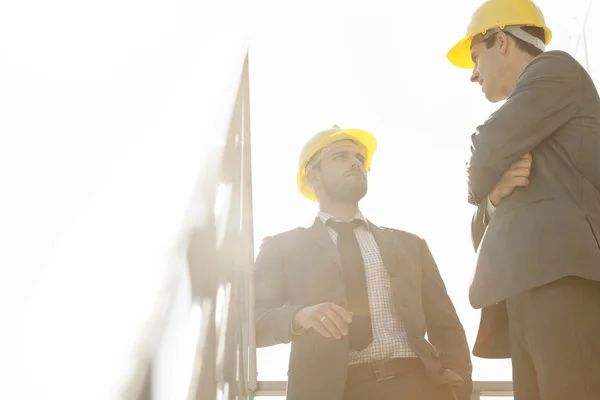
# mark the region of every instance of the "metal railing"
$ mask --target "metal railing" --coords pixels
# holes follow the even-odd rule
[[[482,396],[513,397],[513,387],[512,382],[492,381],[476,381],[474,383],[473,392],[471,396],[471,400],[479,400]],[[258,381],[258,387],[254,394],[256,396],[285,396],[286,386],[286,381]]]
[[[252,211],[248,56],[247,49],[240,60],[237,90],[233,100],[228,130],[215,135],[215,146],[206,165],[209,169],[202,176],[184,224],[182,246],[184,268],[178,269],[165,292],[167,298],[155,330],[159,337],[149,351],[150,355],[138,364],[141,378],[131,382],[129,393],[123,398],[143,400],[168,399],[178,400],[249,399],[256,385],[255,350],[250,300],[252,268],[254,263]]]
[[[198,287],[198,296],[209,297],[213,302],[215,311],[210,317],[211,329],[204,347],[204,353],[197,355],[202,358],[203,369],[198,378],[198,390],[194,399],[247,399],[252,397],[248,384],[256,374],[252,373],[255,363],[252,338],[248,301],[250,297],[252,268],[254,263],[252,205],[249,100],[249,70],[248,56],[246,52],[239,79],[239,86],[232,112],[227,139],[221,163],[221,171],[215,171],[218,177],[215,199],[215,220],[211,230],[205,235],[200,235],[195,243],[190,243],[190,252],[196,254],[190,257],[190,268],[192,275],[192,287]],[[206,261],[206,252],[210,246],[215,254],[214,264]],[[213,284],[207,287],[207,280]]]

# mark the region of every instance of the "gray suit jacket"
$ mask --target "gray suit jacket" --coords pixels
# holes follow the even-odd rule
[[[336,400],[342,397],[346,378],[349,349],[348,339],[325,338],[313,330],[302,336],[292,335],[290,330],[294,314],[299,308],[325,302],[332,302],[344,307],[346,303],[345,289],[338,252],[323,223],[317,218],[311,228],[300,228],[265,239],[256,260],[255,276],[257,346],[262,347],[291,342],[287,394],[287,399],[310,400]],[[436,382],[443,384],[458,380],[458,392],[461,399],[468,399],[472,388],[471,377],[472,366],[465,334],[432,256],[424,240],[406,232],[382,228],[370,224],[392,284],[395,309],[404,321],[410,344]],[[430,342],[424,338],[426,331]]]
[[[478,250],[476,271],[470,290],[470,300],[473,307],[480,308],[493,305],[523,291],[572,275],[600,281],[600,99],[590,76],[574,58],[562,51],[548,51],[536,57],[525,69],[508,99],[472,136],[472,153],[468,168],[469,201],[479,206],[477,218],[487,227]],[[500,203],[489,221],[485,217],[486,197],[510,166],[528,152],[532,152],[533,160],[529,187],[517,189]]]

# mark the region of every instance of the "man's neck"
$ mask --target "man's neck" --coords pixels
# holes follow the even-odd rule
[[[320,204],[320,211],[325,212],[329,214],[338,220],[343,221],[347,221],[351,219],[358,213],[359,209],[357,203],[351,204],[343,204],[338,203],[334,204]]]
[[[508,80],[506,81],[507,85],[505,89],[506,93],[506,98],[512,92],[519,78],[522,74],[526,67],[532,62],[535,57],[523,52],[519,53],[514,62],[506,73]]]

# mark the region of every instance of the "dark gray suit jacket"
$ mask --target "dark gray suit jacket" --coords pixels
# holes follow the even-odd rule
[[[470,300],[473,307],[480,308],[492,305],[521,292],[570,275],[600,281],[600,99],[591,78],[581,65],[567,53],[560,51],[548,51],[536,57],[525,69],[508,99],[472,136],[472,153],[468,169],[469,201],[479,206],[479,216],[487,227],[478,250],[476,272],[470,290]],[[500,203],[491,219],[485,220],[486,197],[508,168],[528,152],[532,152],[533,160],[529,187],[517,189]]]
[[[255,283],[257,347],[262,347],[292,342],[288,375],[287,398],[296,400],[336,400],[342,397],[346,379],[349,349],[348,339],[325,338],[313,330],[304,335],[292,335],[290,330],[294,314],[299,308],[326,302],[332,302],[344,307],[346,303],[345,289],[338,252],[323,223],[317,218],[311,228],[300,228],[265,239],[256,260]],[[404,321],[410,344],[436,382],[443,384],[458,379],[460,399],[468,399],[472,388],[471,377],[472,366],[465,334],[430,251],[424,240],[406,232],[382,228],[369,224],[391,279],[395,310]],[[424,338],[426,331],[430,342]]]
[[[567,53],[560,51],[549,51],[536,57],[525,69],[508,99],[473,135],[471,160],[468,167],[469,201],[479,206],[480,217],[487,226],[478,251],[476,270],[470,292],[471,305],[476,308],[489,306],[528,289],[540,286],[569,275],[600,281],[600,99],[591,78],[582,66]],[[510,166],[528,152],[532,152],[533,160],[529,187],[517,189],[500,203],[490,221],[484,221],[486,197]]]

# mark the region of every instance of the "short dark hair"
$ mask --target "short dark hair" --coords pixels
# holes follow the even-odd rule
[[[524,41],[505,31],[505,33],[509,35],[515,39],[516,47],[534,57],[542,53],[543,51],[531,44]],[[539,39],[545,43],[545,32],[543,28],[532,26],[525,26],[520,28],[522,30]],[[491,35],[485,42],[488,49],[494,46],[496,42],[496,35]]]

